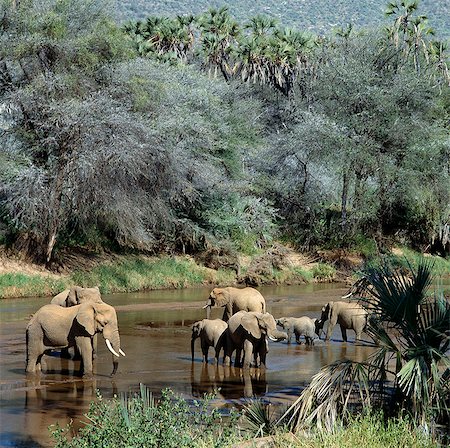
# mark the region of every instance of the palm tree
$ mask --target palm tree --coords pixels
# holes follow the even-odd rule
[[[432,281],[430,265],[422,261],[415,272],[410,266],[408,277],[395,272],[386,266],[368,271],[366,278],[371,287],[369,297],[360,299],[371,315],[367,331],[378,344],[378,349],[366,362],[338,361],[321,369],[282,419],[296,429],[305,424],[312,423],[332,429],[338,420],[347,416],[351,409],[382,407],[388,412],[407,410],[420,425],[438,427],[449,422],[450,414],[450,361],[447,351],[450,346],[450,303],[440,292],[429,298],[427,293]]]
[[[227,7],[223,7],[218,9],[212,8],[206,13],[200,16],[197,21],[200,31],[201,52],[209,69],[210,75],[213,71],[216,77],[219,69],[227,82],[235,71],[235,66],[230,56],[237,37],[241,34],[238,24],[230,15]]]

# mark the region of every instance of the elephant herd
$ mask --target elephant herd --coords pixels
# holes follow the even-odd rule
[[[232,353],[236,352],[234,365],[240,367],[265,366],[268,349],[267,340],[280,341],[287,339],[289,344],[293,333],[295,334],[296,342],[300,344],[300,337],[304,336],[307,345],[312,345],[315,340],[319,339],[325,322],[329,320],[325,339],[329,340],[335,324],[340,324],[343,340],[347,342],[347,329],[353,329],[356,334],[356,339],[360,339],[367,322],[367,313],[364,308],[354,302],[328,302],[322,309],[321,318],[313,319],[307,316],[297,317],[281,317],[276,319],[266,311],[265,299],[257,289],[247,287],[242,289],[229,287],[213,289],[205,306],[207,310],[207,318],[193,323],[191,342],[191,355],[194,360],[194,345],[196,338],[200,339],[204,364],[208,362],[208,351],[210,347],[214,348],[216,365],[219,361],[219,356],[222,349],[224,353],[223,361],[226,366],[230,365]],[[209,319],[212,306],[225,307],[222,319]],[[281,327],[285,332],[277,329],[277,325]]]
[[[329,321],[326,336],[328,340],[335,325],[340,325],[344,341],[347,341],[346,329],[354,330],[359,340],[367,320],[367,313],[359,304],[343,302],[329,302],[322,309],[322,313],[320,319],[312,319],[306,316],[300,317],[281,317],[277,319],[267,312],[265,299],[259,291],[251,287],[241,288],[213,288],[204,307],[207,311],[207,318],[196,322],[192,325],[191,352],[193,360],[195,339],[200,338],[204,364],[208,362],[208,349],[213,346],[215,353],[215,363],[219,362],[220,353],[223,349],[223,361],[226,366],[230,366],[235,352],[234,365],[240,367],[265,366],[268,349],[268,340],[275,341],[290,340],[295,333],[296,342],[300,344],[300,337],[304,336],[307,345],[311,345],[319,339],[325,322]],[[41,359],[44,354],[49,354],[53,350],[61,350],[61,357],[72,347],[81,358],[81,370],[85,378],[93,375],[93,360],[96,356],[97,334],[101,333],[112,356],[113,367],[112,376],[116,373],[119,357],[126,355],[121,348],[117,316],[114,308],[103,301],[98,288],[83,288],[75,286],[60,293],[53,298],[50,304],[42,306],[31,318],[26,329],[26,373],[33,374],[41,370]],[[211,307],[224,307],[223,319],[210,319]]]

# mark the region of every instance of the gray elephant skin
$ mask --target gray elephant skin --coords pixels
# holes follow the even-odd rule
[[[261,293],[255,289],[250,287],[243,288],[228,287],[224,288],[214,288],[211,292],[206,305],[203,307],[207,309],[207,318],[209,318],[211,309],[212,306],[225,307],[222,319],[226,322],[230,319],[231,316],[240,311],[251,311],[265,313],[266,311],[266,305],[265,300]]]
[[[321,329],[326,321],[329,320],[325,339],[329,340],[331,336],[333,329],[336,324],[340,325],[343,340],[347,343],[347,329],[355,330],[356,335],[356,339],[360,339],[367,322],[368,313],[362,306],[355,302],[347,302],[337,301],[335,302],[328,302],[322,309],[321,317],[318,322],[318,328]]]
[[[113,367],[112,376],[116,373],[119,355],[125,356],[125,353],[121,350],[117,316],[114,308],[106,303],[87,303],[66,308],[53,304],[44,305],[32,317],[26,328],[26,346],[27,354],[26,373],[34,373],[41,370],[41,357],[52,349],[58,349],[75,346],[79,350],[82,360],[82,371],[86,377],[92,376],[93,370],[92,339],[95,334],[102,333],[108,348],[113,355]]]
[[[276,324],[274,317],[268,313],[249,312],[245,311],[239,311],[229,319],[226,334],[226,343],[224,363],[226,366],[230,365],[233,351],[236,351],[235,366],[241,366],[241,355],[243,351],[242,367],[249,368],[253,357],[256,365],[258,355],[259,356],[260,364],[265,367],[266,363],[266,356],[268,351],[267,338],[273,341],[280,341],[287,338],[287,334],[278,330]]]
[[[203,363],[208,363],[208,355],[209,347],[213,347],[215,351],[215,363],[218,364],[220,351],[224,346],[225,340],[225,332],[228,326],[227,323],[220,319],[204,319],[194,323],[192,326],[191,349],[192,360],[194,360],[194,347],[195,341],[198,337],[200,339],[203,358]]]
[[[69,307],[85,303],[104,303],[103,301],[98,287],[86,288],[78,286],[74,286],[65,290],[53,297],[50,303],[65,307]],[[95,359],[97,350],[97,335],[95,335],[93,339],[93,359]],[[61,350],[61,356],[65,358],[71,358],[68,347]],[[79,354],[75,346],[73,357],[75,359],[79,358]]]
[[[294,317],[283,317],[276,319],[276,323],[285,330],[287,331],[287,342],[290,343],[293,332],[295,335],[296,341],[299,345],[301,343],[300,336],[305,336],[305,343],[308,345],[313,345],[313,340],[319,337],[317,336],[315,331],[316,327],[316,320],[318,319],[313,319],[307,316],[303,316],[298,318]]]
[[[100,292],[98,287],[88,288],[84,288],[79,286],[75,286],[65,290],[53,297],[50,303],[58,305],[65,307],[69,307],[88,302],[93,303],[103,303]]]

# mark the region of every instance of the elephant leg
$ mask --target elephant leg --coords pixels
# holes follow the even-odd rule
[[[208,357],[209,345],[206,343],[207,342],[202,340],[201,343],[202,352],[203,356],[203,363],[207,364],[208,362]]]
[[[347,337],[346,328],[342,325],[340,325],[342,336],[344,342],[347,342]]]
[[[235,367],[240,367],[242,366],[242,362],[241,358],[242,354],[242,348],[240,347],[236,347],[235,363],[234,364]]]
[[[325,340],[330,340],[331,335],[335,325],[336,325],[337,321],[338,320],[330,320],[327,327],[327,331],[326,335]]]
[[[268,347],[268,343],[266,338],[265,338],[260,342],[259,347],[260,367],[266,367],[266,357],[269,350]]]
[[[308,336],[305,335],[305,342],[307,346],[312,345],[312,339]]]
[[[94,334],[92,341],[92,355],[93,359],[96,359],[97,355],[98,336],[97,334]]]
[[[76,340],[76,345],[81,355],[82,361],[82,367],[83,377],[93,377],[93,370],[92,347],[92,339],[89,337],[80,336],[75,338]]]
[[[224,353],[224,359],[223,361],[225,366],[230,366],[231,364],[231,357],[234,349],[232,340],[229,334],[226,334],[225,338]]]
[[[292,331],[291,329],[288,329],[287,334],[287,341],[289,345],[291,343]]]
[[[301,344],[300,337],[300,332],[295,332],[296,343],[299,344]]]
[[[244,342],[244,354],[242,366],[244,368],[249,368],[251,363],[253,352],[253,346],[252,342],[246,339]]]

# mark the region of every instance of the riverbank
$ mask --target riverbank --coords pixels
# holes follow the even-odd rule
[[[95,253],[83,251],[73,251],[60,259],[64,260],[50,269],[24,261],[9,253],[0,245],[0,298],[31,297],[52,296],[75,284],[82,286],[99,286],[102,293],[130,292],[161,289],[175,289],[202,286],[246,285],[253,286],[280,284],[290,285],[317,282],[344,282],[351,284],[366,263],[380,263],[378,258],[365,256],[356,252],[337,250],[324,250],[311,254],[302,254],[282,245],[276,245],[267,250],[251,256],[239,256],[232,259],[223,256],[196,258],[186,255],[152,257],[143,255],[121,255],[110,253]],[[390,263],[399,267],[406,267],[408,263],[415,265],[422,255],[407,249],[395,248],[389,256]],[[434,270],[439,277],[450,277],[450,260],[429,256],[430,262],[434,264]]]

